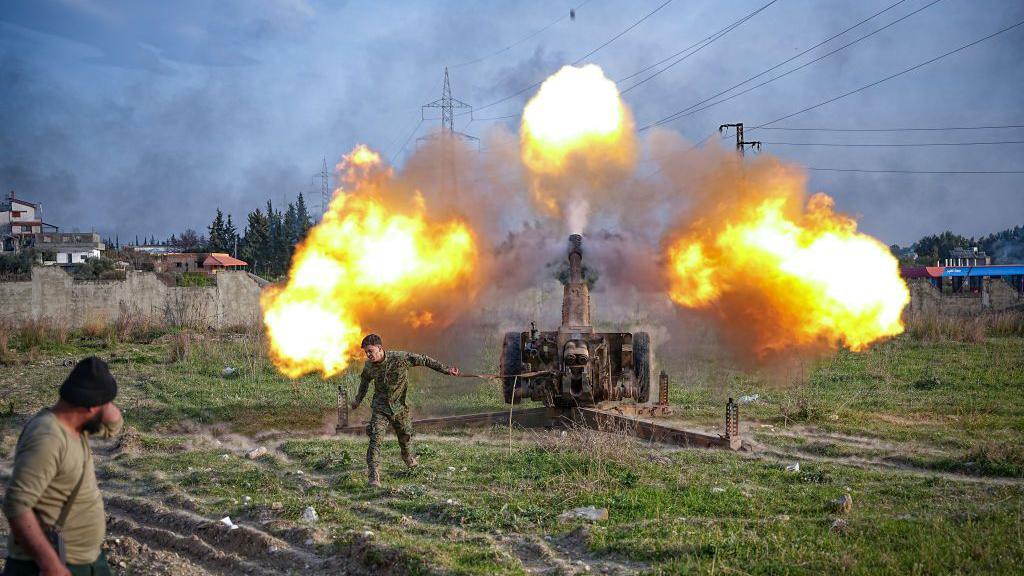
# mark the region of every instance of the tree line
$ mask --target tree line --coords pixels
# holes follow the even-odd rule
[[[135,245],[166,246],[182,252],[214,252],[227,253],[247,262],[250,271],[269,278],[276,278],[286,273],[295,248],[313,226],[312,218],[301,192],[294,202],[289,202],[284,210],[275,208],[269,199],[264,207],[249,211],[243,231],[238,229],[230,214],[225,215],[219,207],[204,234],[190,228],[161,241],[154,238],[135,238]],[[105,241],[116,249],[121,247],[119,239]]]
[[[993,264],[1024,263],[1024,224],[1011,228],[976,238],[959,235],[949,231],[923,237],[905,249],[895,244],[889,247],[905,263],[932,265],[945,258],[950,258],[953,251],[957,249],[970,250],[976,247],[991,257]]]

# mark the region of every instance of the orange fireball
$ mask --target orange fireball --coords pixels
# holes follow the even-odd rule
[[[743,184],[751,190],[732,198],[722,197],[714,210],[693,221],[667,245],[667,272],[672,300],[683,307],[708,311],[722,324],[727,339],[760,357],[794,348],[843,345],[853,350],[863,350],[874,341],[903,332],[901,314],[909,299],[909,291],[899,275],[898,262],[883,243],[858,231],[855,220],[834,212],[832,198],[817,193],[805,203],[801,179],[777,173],[760,180],[755,170]]]
[[[317,370],[327,377],[341,372],[358,352],[363,320],[373,312],[385,311],[405,320],[416,329],[434,323],[433,312],[422,307],[429,297],[461,285],[472,275],[477,261],[476,238],[466,223],[455,218],[441,222],[428,221],[424,213],[424,199],[418,194],[401,206],[389,205],[379,191],[390,182],[391,170],[382,170],[379,155],[360,145],[338,165],[353,191],[337,191],[322,222],[312,229],[293,257],[287,284],[267,289],[260,300],[273,362],[283,374],[294,378]]]

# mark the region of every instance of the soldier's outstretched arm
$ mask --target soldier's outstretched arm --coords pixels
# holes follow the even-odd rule
[[[368,365],[366,365],[360,375],[360,384],[355,398],[352,403],[351,407],[354,409],[358,408],[367,393],[369,385],[372,379],[369,373]]]
[[[413,366],[425,366],[443,374],[454,375],[459,375],[459,369],[455,367],[450,367],[428,356],[420,354],[410,353],[408,357],[409,363]]]

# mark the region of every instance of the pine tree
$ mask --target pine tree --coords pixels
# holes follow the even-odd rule
[[[237,258],[237,248],[239,239],[238,232],[232,221],[232,216],[228,214],[226,223],[224,229],[227,241],[228,248],[228,252]]]
[[[299,231],[298,232],[298,238],[300,241],[304,239],[310,228],[312,228],[312,224],[303,195],[300,191],[298,195],[296,203],[296,213]]]
[[[253,270],[268,274],[268,262],[265,256],[270,234],[268,218],[258,208],[248,214],[248,221],[241,247],[242,256]]]
[[[218,206],[216,211],[216,215],[213,221],[208,228],[209,236],[209,248],[211,252],[228,252],[225,224],[222,212]]]
[[[285,214],[283,223],[285,244],[287,249],[288,260],[289,260],[295,244],[299,241],[301,232],[295,204],[289,203]]]

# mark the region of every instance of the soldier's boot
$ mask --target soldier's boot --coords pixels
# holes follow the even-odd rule
[[[412,454],[410,450],[406,448],[402,448],[402,457],[408,468],[413,469],[417,468],[418,464],[418,460],[414,454]]]
[[[370,466],[368,469],[368,486],[371,487],[377,488],[381,486],[379,468],[375,466]]]

